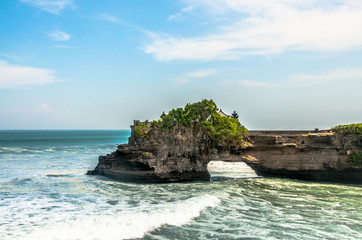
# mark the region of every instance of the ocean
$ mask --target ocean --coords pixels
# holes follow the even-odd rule
[[[134,239],[298,239],[362,239],[362,185],[347,185],[301,181],[273,178],[256,178],[256,174],[243,163],[232,163],[213,162],[208,166],[212,176],[209,182],[172,183],[168,184],[143,184],[117,182],[102,176],[89,176],[84,174],[97,165],[98,156],[113,152],[118,144],[126,143],[130,132],[125,130],[100,131],[0,131],[0,239],[103,239],[107,240]]]

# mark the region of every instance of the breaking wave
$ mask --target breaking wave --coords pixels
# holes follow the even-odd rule
[[[167,202],[157,205],[146,203],[138,207],[134,208],[127,207],[120,212],[116,211],[118,213],[109,215],[101,214],[96,214],[89,216],[81,216],[74,219],[66,220],[47,226],[43,226],[26,235],[21,235],[18,239],[98,239],[114,240],[139,238],[143,237],[146,233],[161,227],[164,225],[181,226],[188,223],[193,219],[199,216],[202,211],[209,207],[215,207],[221,202],[217,197],[210,195],[203,195],[183,200],[178,200],[174,202]]]

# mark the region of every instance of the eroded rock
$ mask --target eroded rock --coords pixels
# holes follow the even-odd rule
[[[271,131],[268,133],[264,131],[263,135],[250,133],[249,137],[253,144],[242,151],[242,159],[261,175],[268,176],[286,177],[307,180],[313,180],[337,182],[341,182],[362,183],[362,165],[358,163],[351,163],[350,158],[352,154],[362,151],[361,145],[361,135],[344,135],[331,133],[327,132],[315,134],[296,133],[285,131],[285,134],[275,134]]]
[[[99,157],[99,162],[95,169],[88,172],[88,174],[98,174],[122,181],[143,182],[164,182],[187,181],[209,180],[210,176],[207,169],[207,165],[211,160],[232,161],[244,161],[259,174],[265,176],[286,177],[307,180],[316,180],[338,182],[362,183],[362,163],[351,163],[350,158],[352,154],[362,152],[361,135],[344,135],[325,132],[312,134],[300,131],[266,131],[262,132],[252,131],[248,135],[249,143],[240,149],[232,151],[210,148],[205,137],[200,129],[186,128],[182,126],[176,127],[169,131],[150,132],[150,139],[138,138],[134,129],[141,122],[135,121],[135,125],[131,127],[131,136],[128,144],[119,145],[116,151],[108,155]]]

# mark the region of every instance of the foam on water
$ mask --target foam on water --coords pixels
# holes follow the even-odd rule
[[[212,179],[225,178],[253,178],[258,177],[254,170],[249,167],[246,163],[242,162],[231,162],[215,161],[211,161],[208,165],[208,170],[212,178]]]
[[[137,238],[143,237],[145,233],[161,227],[164,225],[181,226],[188,223],[193,219],[199,216],[202,211],[209,207],[215,207],[221,202],[217,197],[210,195],[203,195],[184,200],[180,200],[173,202],[168,202],[158,205],[154,205],[145,203],[141,206],[136,208],[125,207],[121,212],[112,210],[118,214],[103,215],[105,214],[96,214],[88,216],[78,216],[74,219],[69,219],[63,220],[54,224],[40,226],[35,230],[27,234],[22,234],[18,236],[13,236],[13,239],[27,239],[31,240],[46,239],[105,239],[109,240]]]
[[[80,150],[84,150],[86,152],[93,152],[98,151],[101,149],[107,149],[112,148],[113,150],[116,149],[117,144],[112,144],[114,145],[88,146],[61,146],[47,147],[49,146],[41,147],[27,147],[23,148],[17,147],[0,147],[0,154],[33,154],[48,153],[50,154],[55,152],[57,153],[62,151],[66,153],[68,152],[72,152],[76,153]]]
[[[178,184],[137,184],[117,182],[100,176],[85,176],[86,171],[95,167],[99,155],[103,155],[114,151],[117,144],[123,142],[113,138],[121,132],[45,132],[25,133],[24,138],[22,132],[13,133],[5,132],[7,141],[3,141],[0,133],[0,239],[8,240],[19,239],[132,239],[136,238],[151,239],[343,239],[362,239],[362,186],[339,185],[294,181],[283,179],[259,179],[239,180],[243,178],[255,177],[253,171],[243,163],[210,162],[209,169],[212,177],[219,176],[224,181],[198,182]],[[110,139],[104,142],[103,134],[110,135]],[[130,132],[126,132],[121,138],[126,140]],[[40,141],[34,141],[39,137]]]

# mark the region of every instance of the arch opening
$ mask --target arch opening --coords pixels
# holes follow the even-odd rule
[[[254,178],[258,178],[261,176],[258,176],[256,172],[249,166],[244,162],[235,162],[215,161],[210,161],[207,166],[208,171],[212,180],[231,179],[241,179]]]

